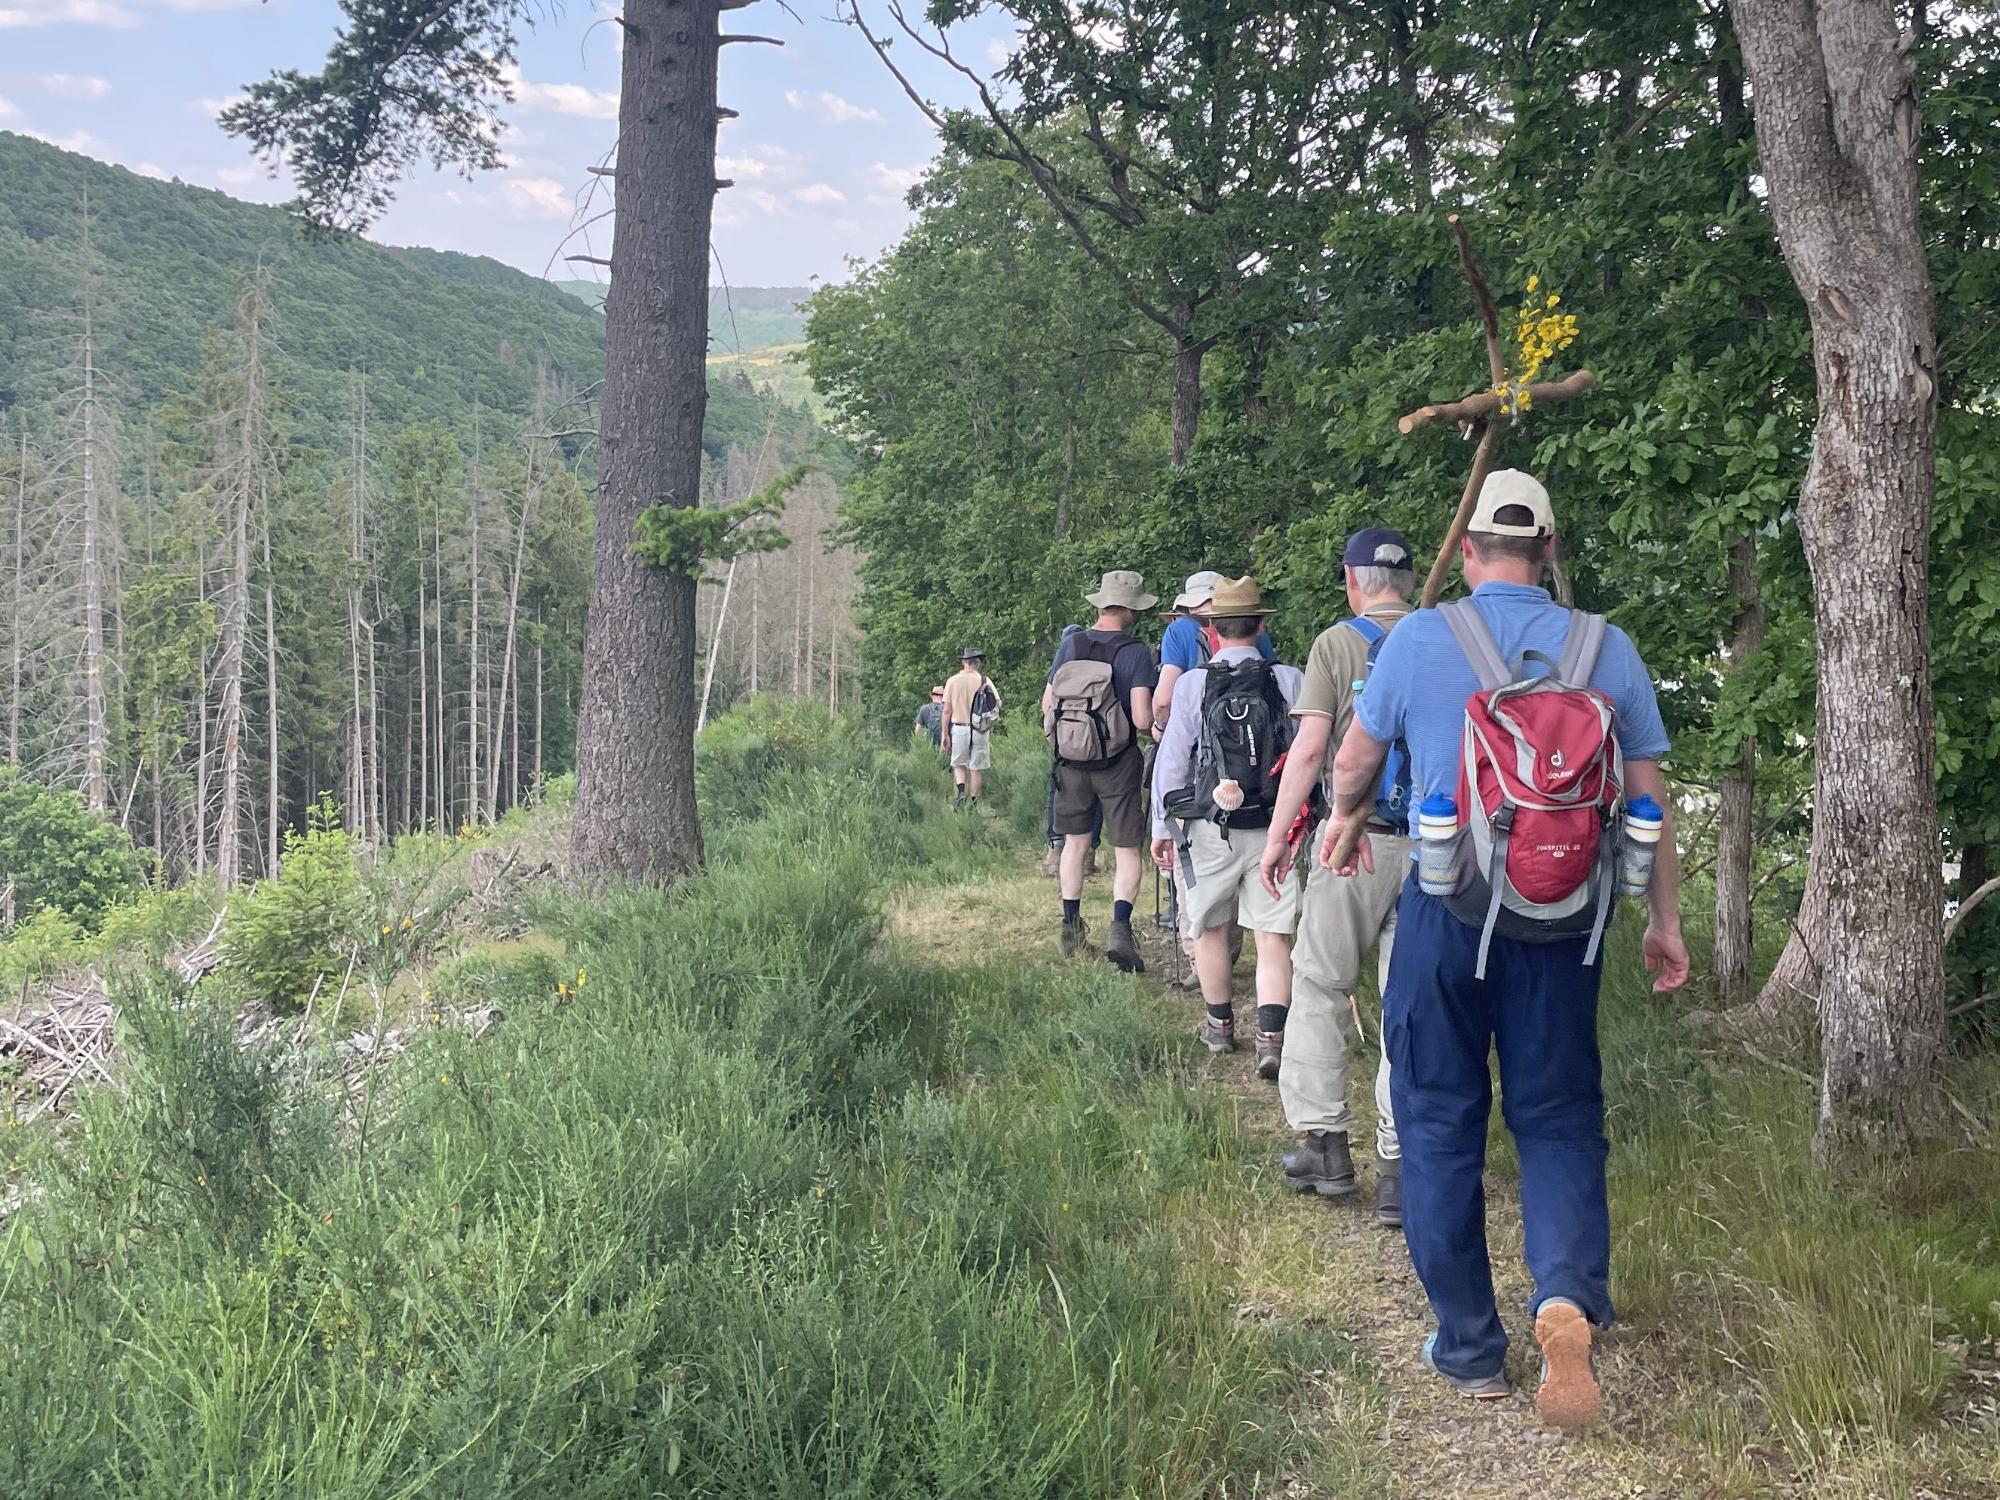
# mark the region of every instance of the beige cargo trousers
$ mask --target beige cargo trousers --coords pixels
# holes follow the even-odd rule
[[[1343,877],[1315,866],[1308,872],[1293,957],[1294,978],[1278,1088],[1289,1126],[1296,1132],[1321,1131],[1352,1134],[1355,1119],[1348,1098],[1349,1052],[1356,1035],[1351,1001],[1368,948],[1378,947],[1378,981],[1385,989],[1393,943],[1397,900],[1409,873],[1412,839],[1370,831],[1374,869]],[[1377,1036],[1379,1059],[1375,1077],[1377,1155],[1384,1161],[1401,1158],[1390,1096],[1390,1068]]]

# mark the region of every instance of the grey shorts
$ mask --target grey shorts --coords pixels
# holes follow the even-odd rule
[[[1095,806],[1103,806],[1105,840],[1115,848],[1140,848],[1147,842],[1148,820],[1143,793],[1144,756],[1135,745],[1101,769],[1090,769],[1058,763],[1055,769],[1054,831],[1061,835],[1091,833]]]

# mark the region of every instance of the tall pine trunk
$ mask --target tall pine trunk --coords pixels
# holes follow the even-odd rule
[[[95,303],[96,281],[90,241],[90,212],[86,195],[82,220],[82,371],[83,383],[81,472],[82,586],[84,621],[84,684],[86,715],[86,763],[83,790],[89,810],[102,814],[108,809],[107,745],[108,737],[103,665],[104,643],[103,518],[98,472],[99,422],[96,390]]]
[[[1817,1145],[1823,1160],[1893,1148],[1936,1107],[1932,1075],[1943,1051],[1942,879],[1935,788],[1935,725],[1929,666],[1928,572],[1936,416],[1932,299],[1920,234],[1916,156],[1920,130],[1914,71],[1889,6],[1859,0],[1731,0],[1752,89],[1757,138],[1781,248],[1811,317],[1819,399],[1813,451],[1800,496],[1799,525],[1813,579],[1819,670],[1813,844],[1800,930],[1816,936],[1823,1068]]]
[[[657,502],[685,508],[699,503],[708,298],[707,268],[714,189],[719,4],[714,0],[625,0],[618,150],[619,203],[605,311],[607,340],[594,570],[577,738],[578,789],[574,833],[574,859],[581,873],[670,880],[701,865],[702,849],[693,782],[695,578],[647,566],[630,555],[639,513]]]
[[[280,784],[281,760],[281,721],[278,679],[278,645],[268,503],[266,496],[262,528],[262,562],[264,573],[264,613],[267,729],[267,789],[265,875],[269,877],[278,874],[282,807]]]

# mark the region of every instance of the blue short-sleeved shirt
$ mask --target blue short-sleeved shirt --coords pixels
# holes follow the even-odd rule
[[[1386,743],[1401,738],[1407,743],[1412,764],[1413,798],[1420,800],[1434,789],[1457,796],[1465,703],[1479,688],[1479,680],[1443,617],[1435,610],[1418,610],[1405,617],[1385,641],[1355,705],[1356,720],[1371,737]],[[1670,749],[1651,678],[1629,637],[1616,626],[1608,627],[1590,685],[1610,698],[1616,712],[1615,735],[1626,759],[1658,760]],[[1505,660],[1512,662],[1531,649],[1558,660],[1572,613],[1555,602],[1544,588],[1488,581],[1471,595]]]
[[[1202,664],[1200,649],[1202,627],[1200,621],[1184,616],[1169,623],[1162,639],[1159,663],[1161,667],[1173,666],[1185,671],[1194,670]],[[1275,661],[1275,651],[1266,632],[1260,631],[1256,644],[1259,653],[1266,661]]]

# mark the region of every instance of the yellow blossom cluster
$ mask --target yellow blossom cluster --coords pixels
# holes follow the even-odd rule
[[[1528,388],[1554,354],[1572,344],[1578,335],[1578,322],[1573,314],[1557,311],[1562,299],[1558,293],[1540,294],[1540,276],[1532,274],[1527,279],[1526,294],[1517,315],[1515,340],[1517,373],[1498,387],[1503,414],[1517,414],[1531,409],[1533,399]]]

